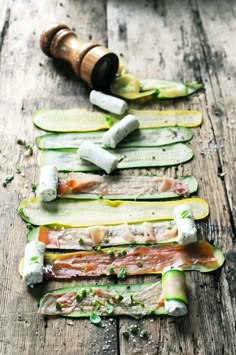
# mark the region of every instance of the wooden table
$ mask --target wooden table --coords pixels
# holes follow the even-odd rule
[[[232,355],[236,353],[235,323],[236,319],[235,294],[236,288],[235,208],[236,200],[236,120],[236,87],[235,83],[236,55],[235,39],[236,33],[236,4],[233,0],[219,1],[188,0],[168,1],[102,0],[98,1],[66,0],[58,1],[2,0],[0,14],[0,76],[1,168],[0,172],[2,180],[7,174],[14,174],[14,180],[6,188],[0,187],[1,218],[0,259],[0,354],[24,354],[100,354],[179,354]],[[165,318],[145,319],[139,321],[127,318],[115,319],[104,319],[99,327],[92,325],[89,320],[47,319],[37,315],[37,299],[46,291],[62,284],[54,282],[45,284],[32,290],[28,289],[18,275],[18,263],[24,250],[27,228],[16,212],[19,201],[30,193],[31,183],[38,182],[37,151],[34,146],[32,157],[25,157],[24,148],[16,143],[17,138],[22,138],[31,144],[40,131],[32,126],[32,112],[42,108],[55,108],[90,107],[88,100],[89,90],[77,80],[68,65],[48,59],[39,49],[39,34],[49,25],[63,20],[75,29],[83,40],[93,40],[104,44],[121,56],[131,72],[141,78],[151,77],[184,81],[198,79],[204,83],[205,91],[190,98],[157,102],[153,100],[142,105],[130,104],[134,108],[181,109],[197,109],[202,112],[204,120],[202,127],[194,130],[194,138],[191,143],[196,157],[189,163],[177,168],[154,170],[175,175],[194,174],[199,182],[199,195],[209,201],[211,218],[199,224],[199,234],[202,239],[207,239],[221,249],[226,255],[226,261],[222,269],[211,274],[189,273],[187,277],[189,296],[189,315],[179,319]],[[149,339],[142,339],[136,334],[127,341],[122,334],[130,325],[137,323],[149,332]],[[157,280],[153,277],[129,278],[129,282]],[[105,277],[98,282],[115,282]],[[21,169],[21,174],[14,173],[16,168]]]

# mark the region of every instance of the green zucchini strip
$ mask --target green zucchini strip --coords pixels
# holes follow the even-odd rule
[[[43,130],[54,132],[86,132],[91,131],[106,130],[108,129],[119,120],[119,117],[109,116],[105,113],[99,112],[93,112],[83,109],[70,109],[68,110],[42,110],[38,111],[33,114],[33,122],[35,125]],[[130,110],[129,113],[136,115],[140,123],[140,128],[154,128],[168,126],[173,126],[196,127],[200,125],[202,121],[202,115],[200,111],[190,110],[175,110],[169,111],[147,110]]]
[[[148,246],[144,245],[140,246],[131,246],[126,248],[122,247],[116,247],[106,248],[99,251],[80,251],[71,253],[59,254],[45,254],[44,263],[44,277],[47,279],[72,279],[80,277],[94,277],[104,275],[116,275],[120,279],[124,279],[128,276],[134,275],[157,274],[162,273],[163,269],[168,266],[177,265],[184,270],[189,271],[193,270],[203,272],[209,272],[217,269],[224,263],[224,257],[222,253],[205,241],[200,241],[187,245],[178,245],[171,243]]]
[[[181,143],[153,148],[144,148],[140,149],[136,148],[122,148],[114,150],[108,148],[107,150],[117,157],[119,161],[118,165],[118,169],[156,167],[179,165],[192,159],[194,154],[190,147]],[[39,166],[41,167],[48,164],[53,164],[60,171],[79,171],[84,172],[101,171],[101,169],[93,164],[79,158],[76,150],[66,151],[47,150],[45,151],[40,151],[39,158]]]
[[[126,138],[118,145],[119,148],[140,147],[154,147],[172,144],[182,142],[186,142],[192,139],[193,134],[191,130],[187,128],[183,127],[163,127],[161,128],[143,129],[139,129],[132,133]],[[79,148],[83,141],[89,141],[104,147],[102,139],[104,132],[98,131],[96,132],[90,132],[60,133],[53,133],[40,136],[36,137],[35,143],[39,149],[68,149]]]
[[[192,176],[187,176],[177,179],[173,179],[168,177],[158,176],[123,176],[119,175],[113,176],[107,175],[101,176],[93,174],[77,173],[71,173],[66,180],[60,179],[58,187],[58,196],[61,198],[88,199],[98,199],[102,198],[116,200],[154,200],[186,197],[197,191],[198,185],[196,179]],[[70,183],[74,183],[74,188],[71,187]],[[161,186],[165,186],[162,188],[167,191],[161,191]]]
[[[157,315],[167,315],[163,306],[163,299],[161,293],[162,289],[161,282],[159,281],[154,283],[104,285],[80,285],[53,290],[46,294],[40,299],[38,313],[45,315],[61,316],[74,318],[81,317],[90,317],[91,321],[97,323],[101,320],[99,316],[118,316],[123,315],[134,316]]]
[[[185,97],[191,95],[204,87],[203,86],[202,84],[197,82],[197,81],[188,82],[184,83],[173,81],[154,79],[145,79],[140,81],[140,88],[143,92],[155,89],[156,91],[156,95],[158,99],[164,99],[181,97]]]
[[[115,226],[94,226],[86,228],[69,228],[53,226],[41,226],[30,231],[27,235],[28,242],[34,240],[43,242],[46,246],[47,249],[87,250],[91,250],[97,246],[106,247],[121,245],[136,245],[143,244],[148,245],[173,242],[177,242],[178,232],[175,221],[166,221],[162,222],[152,223],[145,222],[141,224],[123,224]]]
[[[147,221],[168,220],[174,218],[173,211],[176,206],[184,203],[180,200],[160,202],[144,202],[122,201],[97,200],[95,201],[85,201],[61,199],[45,203],[41,202],[35,197],[28,199],[23,199],[18,208],[19,215],[26,221],[34,225],[45,225],[54,224],[75,227],[86,227],[96,225],[115,225],[125,223],[137,223]],[[183,201],[192,209],[195,220],[203,219],[208,215],[209,211],[208,203],[204,200],[200,198],[188,198]]]

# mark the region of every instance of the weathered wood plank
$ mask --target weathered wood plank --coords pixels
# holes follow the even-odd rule
[[[203,112],[204,122],[201,128],[194,130],[194,139],[191,143],[196,156],[192,162],[181,167],[167,170],[178,175],[185,173],[191,173],[196,176],[199,181],[199,195],[209,201],[211,213],[209,221],[199,224],[199,232],[202,238],[208,239],[226,252],[233,248],[234,228],[232,217],[232,211],[229,207],[229,193],[219,173],[227,168],[222,167],[222,157],[226,164],[229,175],[229,191],[233,191],[234,183],[232,177],[235,171],[233,159],[225,159],[222,151],[217,148],[223,144],[229,155],[231,143],[235,138],[231,122],[231,132],[226,135],[227,139],[221,139],[227,130],[221,117],[212,117],[211,106],[215,107],[219,96],[219,90],[225,92],[224,87],[226,82],[225,71],[221,69],[222,82],[214,80],[214,95],[208,92],[213,89],[209,84],[212,80],[212,71],[217,73],[216,62],[217,58],[209,60],[211,52],[204,53],[211,46],[206,47],[202,33],[199,34],[199,18],[196,13],[196,8],[200,7],[204,16],[206,26],[211,26],[211,31],[207,31],[210,43],[215,27],[214,44],[217,49],[217,39],[222,32],[221,42],[225,41],[224,34],[227,38],[223,52],[227,54],[226,42],[230,41],[234,12],[233,2],[228,1],[226,6],[218,2],[219,7],[212,1],[208,2],[207,10],[204,1],[193,2],[181,1],[174,2],[158,1],[149,2],[141,1],[137,3],[121,1],[108,2],[108,24],[117,23],[117,28],[108,26],[108,39],[110,47],[118,53],[122,53],[124,61],[131,72],[141,78],[152,77],[167,79],[185,80],[202,79],[206,87],[206,92],[189,99],[155,103],[150,101],[147,105],[153,107],[178,108],[196,108]],[[227,262],[223,270],[211,275],[192,274],[188,276],[190,307],[190,313],[188,317],[174,321],[166,319],[157,319],[151,325],[149,320],[144,321],[145,327],[149,330],[157,345],[145,343],[137,335],[133,341],[133,346],[120,335],[121,354],[141,353],[160,354],[205,354],[234,353],[236,344],[234,340],[235,334],[234,324],[235,316],[235,291],[233,272],[235,265],[232,259],[231,264]],[[120,330],[127,329],[133,322],[129,320],[120,320]],[[226,95],[233,92],[231,86]],[[224,102],[226,109],[228,103]]]
[[[31,113],[37,109],[47,107],[56,107],[63,108],[67,107],[88,106],[88,89],[75,78],[70,67],[59,62],[55,63],[40,51],[38,42],[41,31],[49,25],[63,20],[75,28],[79,35],[85,40],[95,39],[106,44],[106,22],[105,1],[91,3],[80,1],[42,1],[38,2],[24,0],[15,2],[5,1],[0,18],[1,62],[1,80],[0,84],[1,100],[0,118],[1,122],[1,181],[8,174],[14,174],[15,178],[7,188],[0,187],[0,198],[2,222],[0,245],[0,270],[1,274],[0,291],[0,354],[7,354],[93,354],[115,354],[117,345],[116,320],[103,320],[100,327],[96,327],[87,320],[45,319],[37,314],[37,302],[40,296],[48,290],[68,284],[52,282],[29,291],[18,275],[18,263],[23,252],[26,241],[25,237],[27,230],[17,214],[16,209],[21,197],[29,195],[32,182],[37,181],[38,175],[38,170],[36,162],[36,147],[32,157],[24,157],[25,148],[16,144],[16,138],[22,138],[32,144],[37,131],[32,126]],[[21,169],[23,175],[14,173],[17,166]],[[98,281],[109,283],[111,279],[102,279]]]

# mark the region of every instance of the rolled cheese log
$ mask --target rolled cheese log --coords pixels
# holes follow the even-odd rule
[[[127,136],[132,132],[138,128],[140,124],[137,118],[130,114],[126,116],[122,119],[122,120],[109,129],[108,131],[103,134],[103,144],[109,147],[114,148],[116,147],[119,142],[120,142]]]
[[[163,292],[165,310],[168,315],[176,317],[182,316],[186,315],[188,311],[187,304],[186,286],[185,275],[182,269],[177,267],[165,267],[162,273],[162,294]]]
[[[87,141],[84,141],[80,146],[80,147],[77,152],[78,152],[79,159],[80,158],[84,159],[94,164],[107,172],[108,175],[110,173],[117,168],[118,161],[117,157],[112,154],[99,146],[93,143],[91,143]]]
[[[174,215],[178,231],[177,242],[180,244],[184,245],[196,242],[197,240],[197,230],[193,216],[193,214],[191,208],[186,204],[185,204],[177,206],[174,210]]]
[[[40,169],[40,173],[39,184],[36,193],[37,197],[42,201],[47,202],[54,200],[57,196],[58,180],[58,172],[56,167],[52,165],[45,165]]]
[[[44,243],[37,241],[32,241],[28,243],[27,242],[25,249],[24,259],[23,274],[23,278],[27,283],[29,286],[33,286],[34,284],[41,283],[43,280],[44,257],[46,246]]]
[[[105,94],[101,92],[94,90],[92,90],[89,97],[91,103],[111,113],[119,115],[123,115],[128,109],[128,107],[127,103],[123,100],[110,95]]]

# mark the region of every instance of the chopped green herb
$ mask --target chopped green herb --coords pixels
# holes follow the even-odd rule
[[[123,300],[123,296],[120,294],[119,294],[117,299],[118,301],[122,301]]]
[[[114,251],[113,250],[109,250],[108,253],[108,255],[113,256],[114,256]]]
[[[137,266],[141,268],[143,266],[143,262],[141,261],[139,261],[135,264],[137,264]]]
[[[86,289],[82,289],[81,292],[82,297],[86,297],[87,293]]]
[[[16,168],[15,171],[15,173],[20,174],[21,172],[22,171],[18,168]]]
[[[12,175],[7,175],[3,181],[2,184],[3,187],[6,187],[14,178],[14,176]]]
[[[84,306],[80,305],[80,310],[83,311],[84,310]]]
[[[126,255],[127,253],[127,251],[126,250],[122,250],[121,253],[121,255]]]
[[[60,302],[56,302],[56,308],[57,310],[61,310],[62,308],[62,306]]]
[[[117,256],[120,256],[118,257],[122,256],[122,251],[119,251],[117,254]]]
[[[25,143],[25,141],[20,138],[17,139],[17,144],[22,145],[26,144]]]
[[[148,338],[148,334],[147,330],[144,329],[140,331],[139,336],[142,338]]]
[[[191,214],[189,210],[185,210],[181,212],[181,217],[183,218],[187,218],[191,217]]]
[[[104,241],[104,243],[109,243],[109,238],[105,238]]]
[[[38,261],[38,256],[32,256],[30,259],[31,262],[33,263],[37,263]]]
[[[109,127],[111,127],[113,125],[113,121],[114,121],[112,116],[107,115],[106,117],[105,115],[105,119]]]
[[[109,314],[113,313],[114,308],[113,305],[106,303],[106,313]]]
[[[97,300],[96,300],[92,302],[92,305],[97,308],[101,307],[100,306],[100,302]]]
[[[122,334],[124,338],[128,340],[129,338],[129,332],[128,331],[124,331]]]
[[[96,312],[92,312],[90,316],[90,320],[92,323],[97,324],[101,322],[101,318]]]
[[[117,273],[117,277],[120,279],[122,279],[122,280],[126,278],[127,270],[126,266],[124,266],[120,268],[119,269]]]
[[[133,334],[137,334],[137,333],[139,329],[138,325],[137,324],[133,324],[131,325],[130,325],[128,329],[129,329],[129,331]]]
[[[32,148],[31,144],[27,143],[25,143],[25,146],[24,146],[26,150],[31,149]]]
[[[169,223],[169,224],[166,228],[167,230],[171,230],[173,227],[171,223]]]
[[[84,298],[82,296],[79,292],[76,296],[76,300],[79,302]]]
[[[34,194],[36,193],[37,187],[38,185],[36,183],[32,183],[31,185],[31,189]]]
[[[91,290],[89,291],[91,295],[94,295],[95,294],[93,289],[89,289]]]
[[[101,246],[96,246],[95,249],[97,251],[101,251]]]
[[[83,238],[80,238],[79,240],[79,244],[82,245],[84,245],[84,241]]]
[[[112,266],[111,265],[108,269],[108,270],[110,273],[114,273],[114,267]]]

